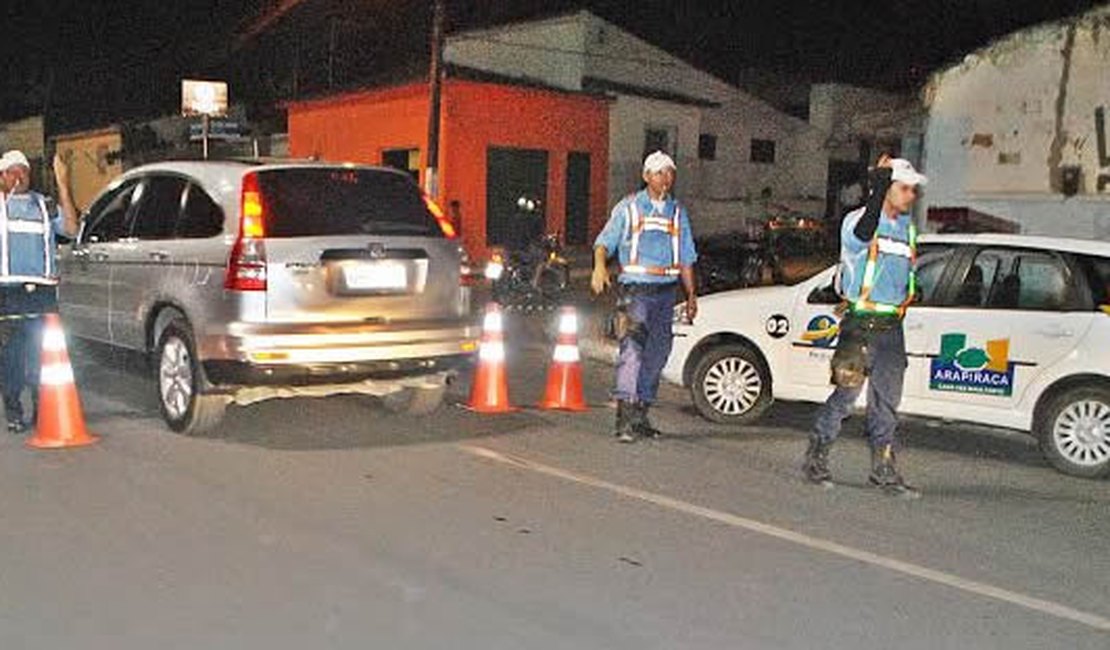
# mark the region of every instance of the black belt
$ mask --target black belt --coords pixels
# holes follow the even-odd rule
[[[622,283],[620,286],[621,292],[626,295],[654,295],[670,291],[674,292],[679,282],[675,281],[673,282],[649,283]]]

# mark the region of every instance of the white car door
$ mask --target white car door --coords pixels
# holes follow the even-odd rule
[[[806,284],[798,294],[798,299],[790,316],[788,356],[788,382],[799,394],[794,397],[801,399],[822,400],[832,389],[830,382],[830,363],[838,337],[840,317],[836,310],[842,301],[833,286],[835,267],[820,274]],[[780,386],[776,385],[776,393],[781,393]]]
[[[1074,310],[1079,301],[1075,280],[1065,259],[1054,252],[996,246],[977,249],[957,284],[947,306],[922,307],[918,339],[925,353],[918,358],[928,361],[924,372],[916,371],[910,394],[911,409],[925,414],[1004,425],[1015,422],[1014,410],[1040,373],[1071,353],[1093,323],[1093,312]]]

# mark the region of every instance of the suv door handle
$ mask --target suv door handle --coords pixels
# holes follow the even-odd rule
[[[149,256],[152,260],[159,261],[164,261],[168,260],[170,256],[168,252],[159,250],[157,251],[150,251]]]
[[[93,261],[100,262],[108,261],[110,256],[106,253],[97,251],[91,253],[91,258]]]
[[[1035,331],[1035,333],[1041,336],[1054,339],[1067,338],[1074,336],[1074,332],[1070,329],[1054,328],[1043,328]]]

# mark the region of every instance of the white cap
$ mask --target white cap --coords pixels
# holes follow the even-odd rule
[[[676,165],[673,159],[668,155],[661,151],[656,151],[645,157],[643,168],[643,173],[653,173],[660,172],[666,169],[676,170]]]
[[[895,158],[890,161],[892,172],[892,180],[906,184],[911,186],[926,185],[928,181],[926,176],[918,172],[908,160],[901,158]]]
[[[30,169],[31,165],[24,153],[18,150],[9,150],[0,157],[0,172],[6,171],[12,167],[20,165]]]

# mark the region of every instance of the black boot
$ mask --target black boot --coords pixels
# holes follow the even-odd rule
[[[893,495],[912,497],[919,496],[919,492],[913,487],[907,484],[897,468],[895,452],[892,445],[888,444],[878,448],[872,448],[871,456],[872,462],[872,468],[869,478],[869,482],[886,492]]]
[[[811,435],[806,453],[803,468],[805,478],[812,483],[826,485],[832,485],[831,471],[828,466],[828,456],[832,443],[822,442],[818,436]]]
[[[24,421],[22,407],[18,400],[13,400],[5,397],[4,402],[5,417],[7,421],[7,428],[10,433],[17,435],[23,433],[26,429],[26,425]]]
[[[650,407],[649,403],[639,402],[632,405],[634,410],[635,419],[633,425],[634,432],[641,437],[655,439],[662,437],[662,432],[655,428],[649,418],[648,413]]]
[[[617,404],[615,436],[620,443],[632,443],[636,441],[635,422],[635,405],[629,402],[623,401],[618,401]]]

